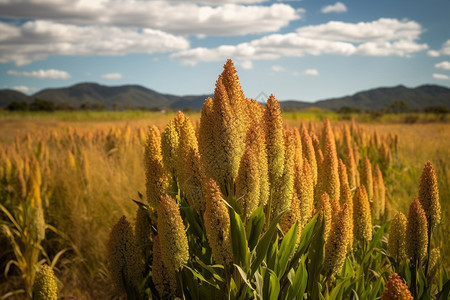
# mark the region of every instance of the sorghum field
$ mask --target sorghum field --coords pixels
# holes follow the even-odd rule
[[[294,113],[282,114],[277,98],[270,96],[265,107],[245,97],[232,62],[228,61],[217,81],[213,98],[205,101],[201,114],[128,112],[32,114],[0,113],[0,299],[169,299],[177,297],[185,299],[448,299],[450,291],[448,272],[450,268],[450,226],[448,217],[450,210],[450,125],[446,123],[405,123],[344,121],[324,116],[306,118]]]

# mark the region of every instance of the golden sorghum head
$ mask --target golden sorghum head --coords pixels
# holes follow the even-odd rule
[[[364,241],[369,242],[372,238],[372,226],[371,217],[370,206],[367,194],[364,185],[362,185],[357,188],[353,200],[353,210],[354,236],[357,241]]]
[[[406,233],[406,247],[408,256],[414,264],[418,262],[422,261],[426,254],[428,243],[427,222],[425,213],[417,197],[411,204],[409,208],[408,219]]]
[[[268,161],[268,169],[269,179],[271,186],[274,186],[277,181],[282,177],[284,169],[285,153],[285,141],[283,133],[283,124],[280,106],[276,98],[271,94],[266,104],[265,117],[266,137]]]
[[[294,163],[300,167],[301,170],[303,163],[303,154],[301,137],[300,133],[298,129],[299,128],[294,127],[293,130],[294,140],[295,146],[295,150]]]
[[[331,128],[325,131],[327,133],[325,137],[324,160],[322,167],[322,177],[320,178],[321,186],[324,192],[328,193],[329,197],[338,203],[340,195],[340,187],[338,165],[338,161],[334,139],[332,133]]]
[[[187,263],[189,256],[189,250],[185,227],[183,223],[178,205],[173,198],[168,195],[162,196],[158,206],[157,213],[158,215],[157,228],[160,239],[162,257],[164,264],[171,271],[177,271],[182,268],[183,264]]]
[[[54,273],[51,267],[47,265],[42,265],[39,271],[36,276],[33,286],[33,299],[40,300],[54,300],[58,299],[58,289]]]
[[[284,130],[285,152],[285,158],[283,174],[280,182],[276,183],[280,188],[279,200],[277,201],[280,211],[291,207],[291,203],[292,197],[294,190],[294,169],[295,165],[294,161],[295,151],[295,143],[293,134],[291,130]]]
[[[245,148],[244,140],[245,138],[245,122],[235,111],[232,106],[226,89],[222,80],[222,74],[216,82],[216,87],[213,100],[214,120],[214,125],[211,129],[215,134],[216,147],[215,150],[215,162],[219,171],[213,177],[226,194],[230,193],[229,189],[237,175],[239,167],[240,160]]]
[[[373,184],[372,169],[371,164],[368,157],[366,156],[363,162],[362,169],[361,167],[360,177],[361,185],[365,185],[364,186],[366,190],[369,201],[372,201],[373,197]]]
[[[317,182],[317,164],[315,152],[313,144],[310,136],[304,124],[302,124],[301,131],[302,142],[303,154],[306,160],[308,161],[313,178],[314,187],[315,186]]]
[[[349,236],[349,246],[351,249],[353,242],[353,200],[351,190],[350,190],[347,178],[347,169],[345,165],[341,159],[339,159],[339,165],[340,187],[340,203],[346,205],[350,215],[351,221],[349,224],[350,231]]]
[[[388,282],[387,282],[381,299],[384,300],[413,300],[413,298],[407,286],[398,274],[394,273],[389,277]]]
[[[345,162],[346,164],[348,176],[348,180],[350,189],[352,189],[356,188],[357,184],[357,172],[358,174],[357,167],[355,161],[355,159],[353,154],[353,150],[350,146],[347,149],[347,154]]]
[[[199,150],[204,167],[207,178],[216,178],[216,174],[218,174],[218,167],[216,161],[216,144],[214,127],[215,125],[215,118],[213,108],[213,102],[212,98],[207,98],[203,106],[201,111],[200,124],[198,134],[198,142]]]
[[[355,141],[353,144],[353,151],[354,159],[356,166],[358,166],[360,161],[360,154],[361,156],[358,145]],[[360,179],[359,172],[357,172],[356,175],[357,181],[356,185],[359,186],[360,184]]]
[[[217,183],[212,179],[208,179],[206,186],[206,209],[204,215],[204,220],[208,242],[212,250],[214,258],[216,262],[224,265],[232,263],[233,259],[233,256],[230,227],[230,219],[227,206],[223,201],[223,197]]]
[[[175,271],[169,270],[164,264],[162,257],[160,241],[159,235],[156,235],[153,240],[153,249],[152,272],[152,280],[159,295],[163,299],[170,299],[174,297],[176,293],[177,286],[176,279],[176,275]]]
[[[301,170],[297,167],[295,175],[294,189],[297,196],[299,200],[300,206],[300,218],[301,220],[299,228],[303,228],[309,221],[311,219],[314,206],[314,187],[313,176],[311,171],[310,166],[306,159]]]
[[[325,220],[324,240],[327,241],[331,227],[332,223],[332,209],[330,204],[330,200],[328,194],[324,193],[320,198],[316,206],[316,211],[318,212],[320,217],[319,217],[318,221],[321,222],[323,217]]]
[[[314,132],[310,132],[310,135],[314,149],[314,151],[316,155],[316,161],[320,160],[319,159],[318,154],[319,150],[322,150],[319,139],[315,133]]]
[[[344,149],[347,149],[351,147],[352,143],[352,135],[351,137],[350,129],[347,123],[344,123],[343,128],[343,143]]]
[[[389,256],[393,258],[397,261],[403,260],[406,256],[406,235],[407,219],[405,215],[401,212],[397,212],[392,220],[391,225],[389,232],[389,235],[387,247],[387,252]]]
[[[428,161],[425,165],[420,179],[419,196],[419,200],[424,210],[426,215],[429,228],[429,233],[440,222],[441,214],[441,209],[439,199],[439,192],[438,188],[437,177],[432,164]]]
[[[389,200],[386,197],[385,202],[385,208],[383,218],[383,220],[387,221],[392,219],[393,210]]]
[[[111,277],[115,286],[119,292],[125,293],[127,287],[137,286],[143,278],[142,274],[143,270],[142,260],[140,259],[139,251],[136,244],[136,240],[130,223],[127,221],[125,216],[122,216],[118,222],[113,227],[110,234],[108,245],[108,254],[109,266]]]
[[[244,104],[247,100],[245,97],[240,84],[239,78],[233,63],[229,58],[223,67],[224,69],[221,75],[224,86],[228,95],[229,100],[232,107],[234,111],[238,114],[242,116],[241,114],[245,114],[244,108]]]
[[[259,206],[260,178],[257,155],[254,152],[252,147],[247,147],[241,159],[239,171],[236,180],[236,196],[238,200],[238,206],[242,217],[244,221],[248,220],[253,211]]]
[[[184,116],[178,115],[175,118],[169,121],[161,135],[160,140],[160,148],[162,148],[162,155],[163,163],[166,169],[171,177],[177,176],[176,172],[177,170],[178,152],[180,137],[180,127],[184,120]],[[150,143],[154,145],[153,148],[155,148],[155,143],[150,141],[153,139],[157,140],[157,138],[150,135],[156,135],[154,128],[149,130],[146,144]]]
[[[439,267],[440,253],[440,249],[438,248],[433,248],[430,253],[429,262],[429,270],[430,270],[428,274],[430,274],[432,277],[433,278],[437,271]]]
[[[264,205],[268,202],[270,190],[270,186],[268,174],[268,169],[267,152],[265,138],[265,133],[262,120],[260,120],[251,122],[247,132],[245,143],[247,147],[251,147],[256,154],[258,162],[258,170],[260,178],[259,205]]]
[[[374,172],[373,181],[374,199],[373,197],[372,208],[373,208],[372,213],[373,218],[377,220],[380,219],[383,214],[385,207],[385,187],[382,173],[378,164],[376,164]]]
[[[331,228],[328,239],[325,246],[325,253],[324,266],[326,274],[330,276],[337,274],[341,270],[348,252],[348,243],[350,236],[351,231],[350,224],[352,220],[351,216],[346,204],[344,204],[342,208],[336,216]]]
[[[169,182],[166,171],[163,166],[161,150],[161,138],[159,130],[155,126],[151,126],[148,131],[147,140],[145,147],[145,163],[146,181],[147,201],[154,210],[156,208],[159,201],[160,196],[165,193],[169,185]]]

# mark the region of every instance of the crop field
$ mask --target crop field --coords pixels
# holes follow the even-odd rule
[[[444,121],[408,124],[391,120],[342,120],[333,113],[282,113],[277,99],[271,95],[265,106],[245,98],[232,62],[228,61],[217,81],[214,97],[206,100],[201,112],[192,114],[147,112],[0,113],[0,299],[390,299],[447,299],[450,295],[450,222],[450,124]]]

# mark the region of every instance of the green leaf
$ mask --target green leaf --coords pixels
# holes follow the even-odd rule
[[[339,299],[343,299],[343,293],[345,289],[345,285],[349,280],[351,278],[347,278],[347,279],[340,281],[333,289],[330,294],[329,299],[335,300],[334,299],[338,300]]]
[[[228,205],[229,209],[230,219],[230,227],[231,233],[234,262],[238,265],[242,267],[247,271],[249,266],[249,261],[248,263],[250,253],[247,244],[246,235],[244,226],[240,217],[232,207]]]
[[[294,299],[298,296],[301,300],[302,299],[306,289],[307,282],[308,276],[305,265],[306,256],[303,256],[294,277],[292,281],[292,285],[289,288],[289,290],[288,295],[286,299],[291,300],[289,299]]]
[[[317,286],[320,281],[320,274],[322,269],[324,258],[324,238],[325,220],[323,217],[322,222],[316,224],[315,229],[315,233],[312,239],[308,254],[308,272],[309,276],[308,281],[308,290],[311,294],[310,298],[314,299],[318,299],[320,294],[320,290]]]
[[[212,286],[218,289],[219,289],[219,285],[214,282],[212,282],[208,280],[201,274],[197,271],[193,269],[188,266],[185,265],[184,264],[183,269],[186,269],[190,271],[194,277],[194,278],[206,283],[207,283]]]
[[[447,280],[445,284],[444,284],[442,289],[437,296],[439,300],[448,300],[448,299],[450,296],[450,280]]]
[[[252,251],[256,245],[259,239],[259,238],[264,226],[264,212],[262,204],[261,206],[256,209],[251,215],[247,225],[247,231],[248,243],[250,251]]]
[[[269,295],[268,299],[273,300],[277,300],[280,290],[280,283],[278,278],[275,273],[275,272],[271,271],[273,270],[267,269],[267,271],[270,277],[269,284]]]
[[[254,289],[248,279],[247,276],[246,272],[240,267],[238,265],[234,264],[234,266],[238,271],[240,275],[243,280],[243,281],[251,290],[255,290]]]
[[[291,228],[285,236],[282,241],[279,252],[278,253],[278,263],[276,267],[276,270],[277,276],[281,278],[285,271],[288,263],[288,261],[295,247],[296,241],[297,240],[298,222],[296,222]]]
[[[252,256],[254,259],[251,264],[251,271],[249,277],[251,278],[256,271],[259,267],[265,257],[274,234],[276,230],[277,226],[283,215],[287,210],[282,211],[278,216],[274,218],[268,230],[264,234],[261,238],[253,251]]]

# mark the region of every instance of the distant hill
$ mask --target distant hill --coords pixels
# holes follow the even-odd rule
[[[396,101],[405,101],[408,105],[408,109],[422,109],[429,106],[445,106],[450,108],[450,89],[445,87],[434,85],[425,85],[414,88],[408,88],[399,84],[399,86],[387,88],[386,87],[373,89],[356,93],[355,95],[317,101],[312,103],[307,102],[287,101],[281,104],[283,109],[303,109],[311,107],[317,107],[323,109],[334,110],[338,110],[342,107],[348,107],[357,108],[361,110],[378,110],[387,108],[391,104]]]
[[[36,98],[52,101],[56,103],[66,103],[78,108],[84,103],[104,105],[107,109],[120,108],[118,109],[131,108],[161,109],[165,108],[178,109],[191,108],[195,110],[200,110],[206,98],[212,95],[201,95],[179,96],[159,93],[155,91],[138,85],[106,86],[94,83],[81,83],[70,87],[64,88],[45,89],[30,96],[13,90],[0,90],[0,107],[4,107],[13,101],[31,102]],[[366,110],[378,110],[386,108],[395,101],[405,101],[410,109],[422,109],[429,106],[445,106],[450,108],[450,88],[434,85],[425,85],[414,88],[408,88],[401,85],[394,87],[383,87],[360,92],[351,96],[322,100],[314,102],[305,102],[294,100],[280,101],[283,110],[298,110],[313,107],[317,107],[322,109],[337,110],[344,106]]]

